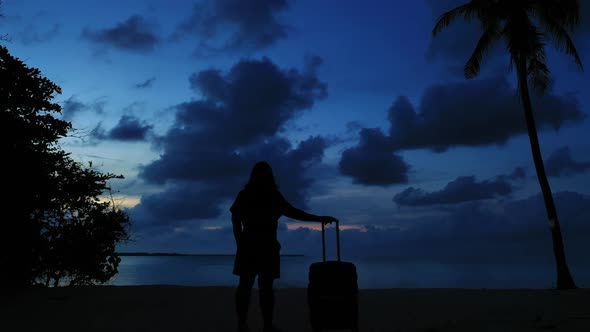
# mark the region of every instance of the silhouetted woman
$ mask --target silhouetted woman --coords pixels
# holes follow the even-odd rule
[[[238,331],[249,331],[246,324],[251,292],[256,276],[258,275],[259,297],[265,332],[278,331],[272,325],[274,301],[273,280],[280,277],[280,244],[277,240],[277,233],[278,219],[282,216],[303,221],[314,221],[328,223],[336,221],[335,217],[313,215],[291,206],[280,193],[275,182],[271,166],[266,162],[261,161],[254,165],[249,180],[244,189],[240,191],[231,208],[233,229],[237,247],[233,273],[240,276],[239,284],[236,293],[236,308],[238,319]]]

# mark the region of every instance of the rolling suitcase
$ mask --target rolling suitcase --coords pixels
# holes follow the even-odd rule
[[[307,290],[310,319],[312,330],[316,332],[326,329],[348,329],[352,331],[358,331],[358,288],[356,267],[353,263],[340,261],[340,252],[339,225],[340,223],[336,222],[337,256],[337,261],[326,261],[325,236],[325,227],[322,222],[322,239],[323,261],[310,264],[309,272],[309,281]]]

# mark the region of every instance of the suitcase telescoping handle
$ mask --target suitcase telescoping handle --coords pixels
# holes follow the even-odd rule
[[[340,249],[339,226],[339,221],[335,221],[336,227],[336,232],[337,252],[337,260],[341,262]],[[322,246],[323,260],[325,263],[326,259],[326,254],[325,233],[325,226],[323,222],[321,223],[322,233]]]

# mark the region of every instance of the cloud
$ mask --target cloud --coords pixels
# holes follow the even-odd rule
[[[525,174],[523,168],[518,168],[510,175],[504,175],[498,176],[493,179],[477,181],[475,176],[461,176],[450,182],[442,190],[431,192],[427,192],[421,189],[410,187],[395,195],[393,201],[400,206],[421,206],[436,205],[455,204],[467,202],[476,201],[508,196],[513,192],[514,186],[511,180],[524,178]]]
[[[511,87],[506,79],[487,79],[474,81],[431,86],[425,92],[421,99],[420,109],[418,113],[406,97],[399,97],[389,110],[390,136],[394,150],[427,148],[437,152],[442,152],[453,146],[476,146],[503,145],[510,138],[527,132],[521,104],[515,90]],[[548,93],[544,96],[533,96],[533,108],[537,125],[539,131],[549,128],[557,130],[567,123],[580,123],[587,117],[580,109],[575,96],[559,96]]]
[[[126,20],[110,28],[95,30],[91,30],[87,28],[83,29],[82,33],[82,37],[94,43],[113,48],[126,51],[139,52],[148,52],[153,51],[155,47],[159,42],[159,38],[154,31],[153,28],[142,16],[135,15],[130,17]]]
[[[221,206],[233,199],[246,183],[252,166],[259,160],[267,160],[271,165],[280,190],[293,206],[306,207],[306,193],[314,181],[306,176],[306,168],[321,161],[325,147],[325,143],[322,138],[312,137],[293,148],[285,139],[254,145],[242,154],[232,156],[216,155],[210,154],[201,156],[207,163],[186,160],[187,170],[177,169],[166,171],[191,172],[200,180],[190,180],[172,181],[168,189],[159,193],[148,195],[142,197],[141,204],[137,209],[138,214],[144,222],[160,224],[201,219],[208,219],[217,217],[222,213]],[[151,168],[151,172],[158,171]]]
[[[386,256],[390,261],[407,262],[433,262],[439,264],[455,263],[464,264],[476,263],[523,264],[541,264],[553,268],[554,263],[549,226],[545,223],[546,217],[542,195],[538,194],[524,199],[508,200],[493,208],[484,201],[451,206],[438,213],[418,217],[393,213],[389,220],[389,226],[366,224],[360,229],[343,230],[340,234],[343,259],[356,262],[360,257],[375,259]],[[136,244],[139,250],[179,252],[218,253],[234,253],[235,246],[229,219],[225,226],[208,230],[200,226],[177,222],[171,225],[140,229],[140,235],[143,239]],[[574,192],[557,192],[554,196],[559,213],[568,261],[575,278],[577,269],[587,266],[590,262],[587,253],[590,249],[590,244],[587,240],[590,235],[590,225],[586,222],[590,217],[590,197]],[[282,253],[299,253],[317,258],[321,252],[321,232],[305,228],[289,230],[283,224],[287,221],[283,218],[279,223],[278,237],[282,245]],[[328,256],[334,258],[334,237],[326,236]],[[551,279],[554,274],[546,277]]]
[[[499,78],[457,83],[435,85],[427,88],[422,97],[418,112],[406,96],[399,96],[387,112],[390,126],[388,134],[383,134],[380,130],[370,129],[361,130],[358,145],[345,150],[342,154],[340,164],[341,174],[352,177],[355,182],[367,185],[387,185],[397,183],[404,183],[408,168],[396,153],[403,150],[426,149],[440,153],[457,146],[474,147],[505,144],[510,138],[527,133],[523,112],[517,95],[506,79]],[[580,109],[576,98],[570,95],[560,96],[548,93],[541,97],[533,95],[533,106],[538,131],[550,129],[557,130],[565,125],[583,122],[586,116]]]
[[[103,114],[106,102],[104,98],[98,98],[93,101],[89,103],[85,103],[79,100],[73,95],[62,103],[62,118],[67,121],[70,121],[79,113],[87,111],[93,111],[98,114]]]
[[[513,180],[522,180],[526,178],[526,169],[522,167],[518,167],[514,169],[514,170],[511,174],[507,176],[508,179]]]
[[[120,119],[117,125],[110,130],[108,136],[111,139],[115,140],[128,141],[145,140],[149,132],[152,130],[153,126],[141,121],[136,117],[127,115],[123,115]]]
[[[143,82],[135,84],[135,87],[140,89],[147,88],[151,88],[156,79],[155,77],[152,77]]]
[[[478,203],[456,206],[439,216],[416,220],[415,225],[402,230],[391,229],[388,234],[379,234],[383,240],[369,245],[379,246],[402,259],[438,261],[480,262],[493,261],[499,262],[522,261],[534,262],[539,260],[551,264],[553,258],[550,239],[550,232],[546,220],[545,211],[541,194],[526,199],[506,202],[499,210],[490,208],[484,204]],[[581,242],[582,234],[590,234],[590,229],[584,221],[590,214],[590,210],[584,205],[590,202],[588,197],[575,193],[560,192],[555,194],[563,227],[568,229],[563,233],[570,242],[565,243],[571,245],[568,252],[581,258],[581,253],[572,248],[589,247]],[[389,240],[389,244],[385,243],[385,239]]]
[[[195,220],[220,215],[219,207],[233,198],[246,182],[251,168],[257,160],[267,160],[272,166],[282,192],[291,203],[301,207],[305,206],[305,194],[313,181],[306,176],[306,168],[319,162],[328,143],[322,137],[311,137],[295,144],[281,136],[287,123],[326,96],[327,87],[315,76],[319,58],[309,58],[303,70],[279,68],[268,59],[264,58],[260,60],[243,60],[237,63],[225,74],[218,70],[210,69],[193,74],[188,78],[192,88],[202,94],[202,99],[182,103],[176,106],[175,122],[169,131],[155,141],[155,146],[162,151],[159,159],[142,167],[139,176],[149,183],[167,186],[165,191],[157,195],[170,196],[162,200],[156,211],[150,211],[155,204],[147,204],[143,199],[137,210],[145,211],[145,215],[158,215],[163,223],[178,218]],[[169,208],[180,209],[187,210],[167,213]],[[200,208],[200,202],[205,202],[207,207]],[[178,190],[187,187],[194,188],[190,190]],[[186,200],[188,204],[179,203]]]
[[[217,192],[214,187],[210,187],[205,190],[201,189],[197,183],[192,184],[188,182],[174,186],[163,192],[152,194],[142,195],[141,202],[142,209],[138,209],[143,213],[148,213],[150,218],[155,219],[157,222],[162,223],[195,219],[201,219],[214,218],[220,214],[219,199],[227,195],[225,192]],[[147,219],[144,216],[143,220]]]
[[[176,180],[169,180],[169,188],[159,193],[143,196],[135,214],[145,222],[160,224],[181,221],[214,218],[222,213],[220,207],[236,196],[246,183],[252,166],[259,160],[267,160],[271,165],[280,190],[290,203],[301,208],[306,207],[306,194],[313,182],[306,174],[306,168],[321,161],[327,143],[320,137],[311,137],[293,148],[287,140],[279,138],[267,142],[252,145],[239,154],[213,153],[214,146],[204,154],[202,148],[195,152],[195,159],[179,157],[185,163],[183,168],[161,168],[163,163],[152,162],[140,175],[144,180],[151,181],[154,173],[174,173]],[[180,165],[169,165],[174,167]]]
[[[376,185],[387,186],[392,184],[407,183],[408,179],[408,172],[410,168],[401,157],[393,153],[389,139],[378,129],[365,129],[360,130],[360,141],[358,146],[345,150],[342,154],[339,164],[339,169],[341,174],[352,178],[354,183],[368,185]]]
[[[76,114],[88,108],[87,105],[77,100],[76,100],[74,96],[72,96],[62,103],[62,118],[67,121],[71,120],[74,116]]]
[[[175,39],[188,36],[197,38],[199,46],[196,53],[203,52],[207,53],[226,52],[253,51],[268,47],[287,36],[287,27],[278,20],[277,14],[285,10],[288,5],[286,0],[257,0],[253,1],[231,0],[204,0],[194,5],[191,15],[180,24],[175,33]]]
[[[115,126],[108,131],[104,130],[100,124],[91,132],[94,139],[101,140],[133,141],[143,141],[147,139],[153,128],[153,125],[150,125],[134,116],[128,115],[123,115]]]
[[[566,176],[570,176],[575,174],[584,173],[590,169],[590,161],[585,162],[581,162],[574,160],[568,147],[563,147],[554,151],[545,161],[545,168],[548,176],[561,177]]]
[[[362,229],[341,231],[341,248],[343,255],[349,259],[356,257],[388,257],[401,261],[415,262],[420,261],[440,263],[482,263],[493,262],[505,264],[514,262],[525,263],[542,263],[552,267],[554,263],[551,241],[551,235],[541,194],[537,194],[524,199],[507,200],[498,206],[493,206],[484,201],[449,206],[443,210],[418,217],[398,217],[396,213],[391,214],[389,227],[368,224]],[[569,263],[581,267],[586,266],[590,261],[586,253],[590,248],[590,243],[586,240],[590,234],[590,226],[587,221],[590,216],[590,197],[576,192],[556,192],[554,196],[559,215]],[[301,232],[285,231],[279,233],[284,252],[294,252],[317,256],[321,251],[320,231],[301,230]],[[332,255],[335,246],[333,242],[326,245]],[[433,211],[429,206],[420,208]],[[327,240],[334,240],[329,235]]]

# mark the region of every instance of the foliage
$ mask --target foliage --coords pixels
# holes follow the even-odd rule
[[[0,47],[0,142],[5,159],[6,197],[3,201],[5,208],[1,228],[6,241],[2,242],[0,256],[1,284],[29,285],[34,284],[52,285],[71,284],[89,284],[106,282],[115,274],[120,260],[115,251],[115,244],[128,239],[127,233],[130,222],[126,213],[118,208],[111,202],[102,201],[100,197],[109,189],[107,182],[112,179],[121,177],[109,173],[105,174],[73,160],[69,154],[60,148],[59,142],[72,128],[71,123],[60,119],[53,115],[61,112],[61,106],[53,101],[54,95],[61,93],[61,89],[42,75],[38,69],[28,67],[21,61],[11,56],[5,47]]]

